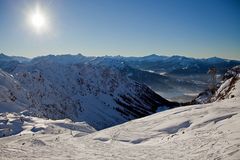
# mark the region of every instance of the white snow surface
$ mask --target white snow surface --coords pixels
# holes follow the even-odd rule
[[[103,130],[92,133],[81,137],[75,136],[69,132],[62,132],[55,134],[36,132],[34,136],[30,133],[22,134],[21,136],[17,135],[6,137],[0,139],[0,159],[8,160],[17,159],[69,159],[111,159],[115,160],[139,159],[137,160],[146,159],[150,160],[152,159],[167,160],[165,159],[178,160],[195,159],[199,160],[214,159],[239,160],[240,154],[240,98],[238,93],[232,98],[226,99],[221,101],[217,101],[213,103],[181,107],[165,111],[139,119],[127,122],[123,124]],[[239,93],[240,89],[239,80],[235,86],[234,92]]]
[[[73,122],[69,119],[56,120],[46,119],[36,117],[28,116],[22,114],[16,113],[0,113],[0,137],[4,137],[13,135],[17,136],[21,136],[26,134],[30,134],[34,136],[35,133],[48,134],[54,134],[54,135],[66,133],[71,133],[71,135],[85,135],[96,131],[95,129],[84,122]]]

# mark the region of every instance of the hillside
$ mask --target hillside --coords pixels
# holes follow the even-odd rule
[[[19,112],[25,110],[25,114],[32,115],[45,118],[58,119],[68,118],[74,121],[84,121],[91,125],[97,129],[101,129],[122,123],[127,121],[156,113],[159,110],[163,110],[179,106],[179,104],[177,103],[170,102],[157,94],[145,85],[132,80],[124,75],[116,69],[98,65],[97,67],[89,64],[65,64],[49,61],[41,60],[39,61],[20,65],[13,71],[11,75],[1,70],[0,84],[1,88],[0,100],[0,112]]]
[[[227,71],[223,76],[220,82],[216,84],[215,89],[211,89],[213,90],[208,89],[198,95],[192,102],[193,104],[197,104],[208,103],[217,101],[225,99],[232,98],[236,96],[239,96],[238,93],[234,93],[237,91],[236,88],[238,84],[239,83],[235,83],[240,79],[239,73],[240,75],[240,66],[235,66]]]
[[[28,100],[28,96],[27,92],[15,78],[11,75],[5,72],[0,69],[0,113],[7,112],[20,112],[24,110],[29,107],[30,101]]]

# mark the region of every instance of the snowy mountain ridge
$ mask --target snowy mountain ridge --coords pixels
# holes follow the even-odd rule
[[[8,105],[10,106],[14,103],[14,107],[8,107],[14,109],[18,108],[22,110],[27,110],[24,114],[54,119],[59,119],[68,118],[74,121],[84,121],[97,129],[101,129],[125,122],[137,118],[149,115],[154,113],[158,110],[162,110],[179,106],[179,104],[177,103],[170,102],[158,95],[146,86],[130,79],[116,69],[99,65],[83,64],[64,64],[51,61],[40,60],[37,62],[20,65],[12,72],[13,76],[1,71],[9,80],[4,77],[1,77],[1,81],[5,82],[5,81],[11,82],[11,85],[5,86],[5,83],[2,84],[3,88],[9,92],[10,96],[6,97],[2,96],[3,101],[9,101]],[[11,100],[11,94],[17,100]],[[17,103],[20,99],[24,104]],[[6,106],[6,102],[2,102],[1,109],[3,104]],[[20,95],[25,95],[25,97],[21,97]],[[22,86],[18,88],[14,86]],[[6,91],[1,92],[5,93]]]
[[[143,83],[147,85],[157,93],[169,100],[183,102],[187,102],[193,99],[195,95],[203,91],[207,88],[209,77],[206,73],[210,67],[215,66],[217,69],[218,76],[221,77],[226,71],[228,69],[240,64],[240,61],[224,59],[216,57],[201,59],[194,58],[175,55],[173,56],[162,56],[154,54],[148,56],[138,57],[108,56],[85,56],[81,54],[73,55],[69,54],[61,55],[49,55],[36,57],[32,59],[28,59],[26,62],[21,59],[1,54],[0,59],[0,68],[5,71],[11,74],[18,66],[27,65],[31,65],[39,63],[43,61],[51,63],[59,63],[63,65],[80,64],[87,64],[95,66],[99,65],[111,68],[120,70],[120,72],[124,72],[129,78],[138,82]]]

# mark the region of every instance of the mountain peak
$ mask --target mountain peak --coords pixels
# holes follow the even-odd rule
[[[10,57],[4,54],[5,53],[0,53],[0,57],[2,58],[3,57]]]
[[[213,57],[207,58],[207,61],[213,63],[215,63],[224,62],[225,60],[221,58],[215,56]]]
[[[155,54],[152,54],[148,55],[148,57],[159,57],[159,55]]]

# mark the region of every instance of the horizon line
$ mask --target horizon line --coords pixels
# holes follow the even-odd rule
[[[32,59],[39,57],[50,56],[50,55],[55,56],[60,56],[69,55],[73,56],[80,55],[87,57],[120,57],[124,57],[128,58],[132,57],[135,58],[139,58],[143,57],[152,56],[167,57],[171,57],[176,56],[189,58],[196,59],[205,59],[214,58],[218,58],[226,60],[233,60],[240,61],[240,58],[229,58],[231,57],[226,58],[221,56],[217,56],[201,57],[185,56],[187,55],[180,54],[174,53],[176,54],[167,54],[169,55],[163,54],[154,53],[142,55],[136,56],[138,55],[129,55],[129,56],[117,54],[104,54],[100,55],[94,54],[96,55],[87,54],[79,52],[77,53],[51,53],[43,54],[31,57],[27,56],[25,56],[17,54],[16,55],[0,52],[0,54],[2,54],[11,57],[21,57],[25,58]]]

